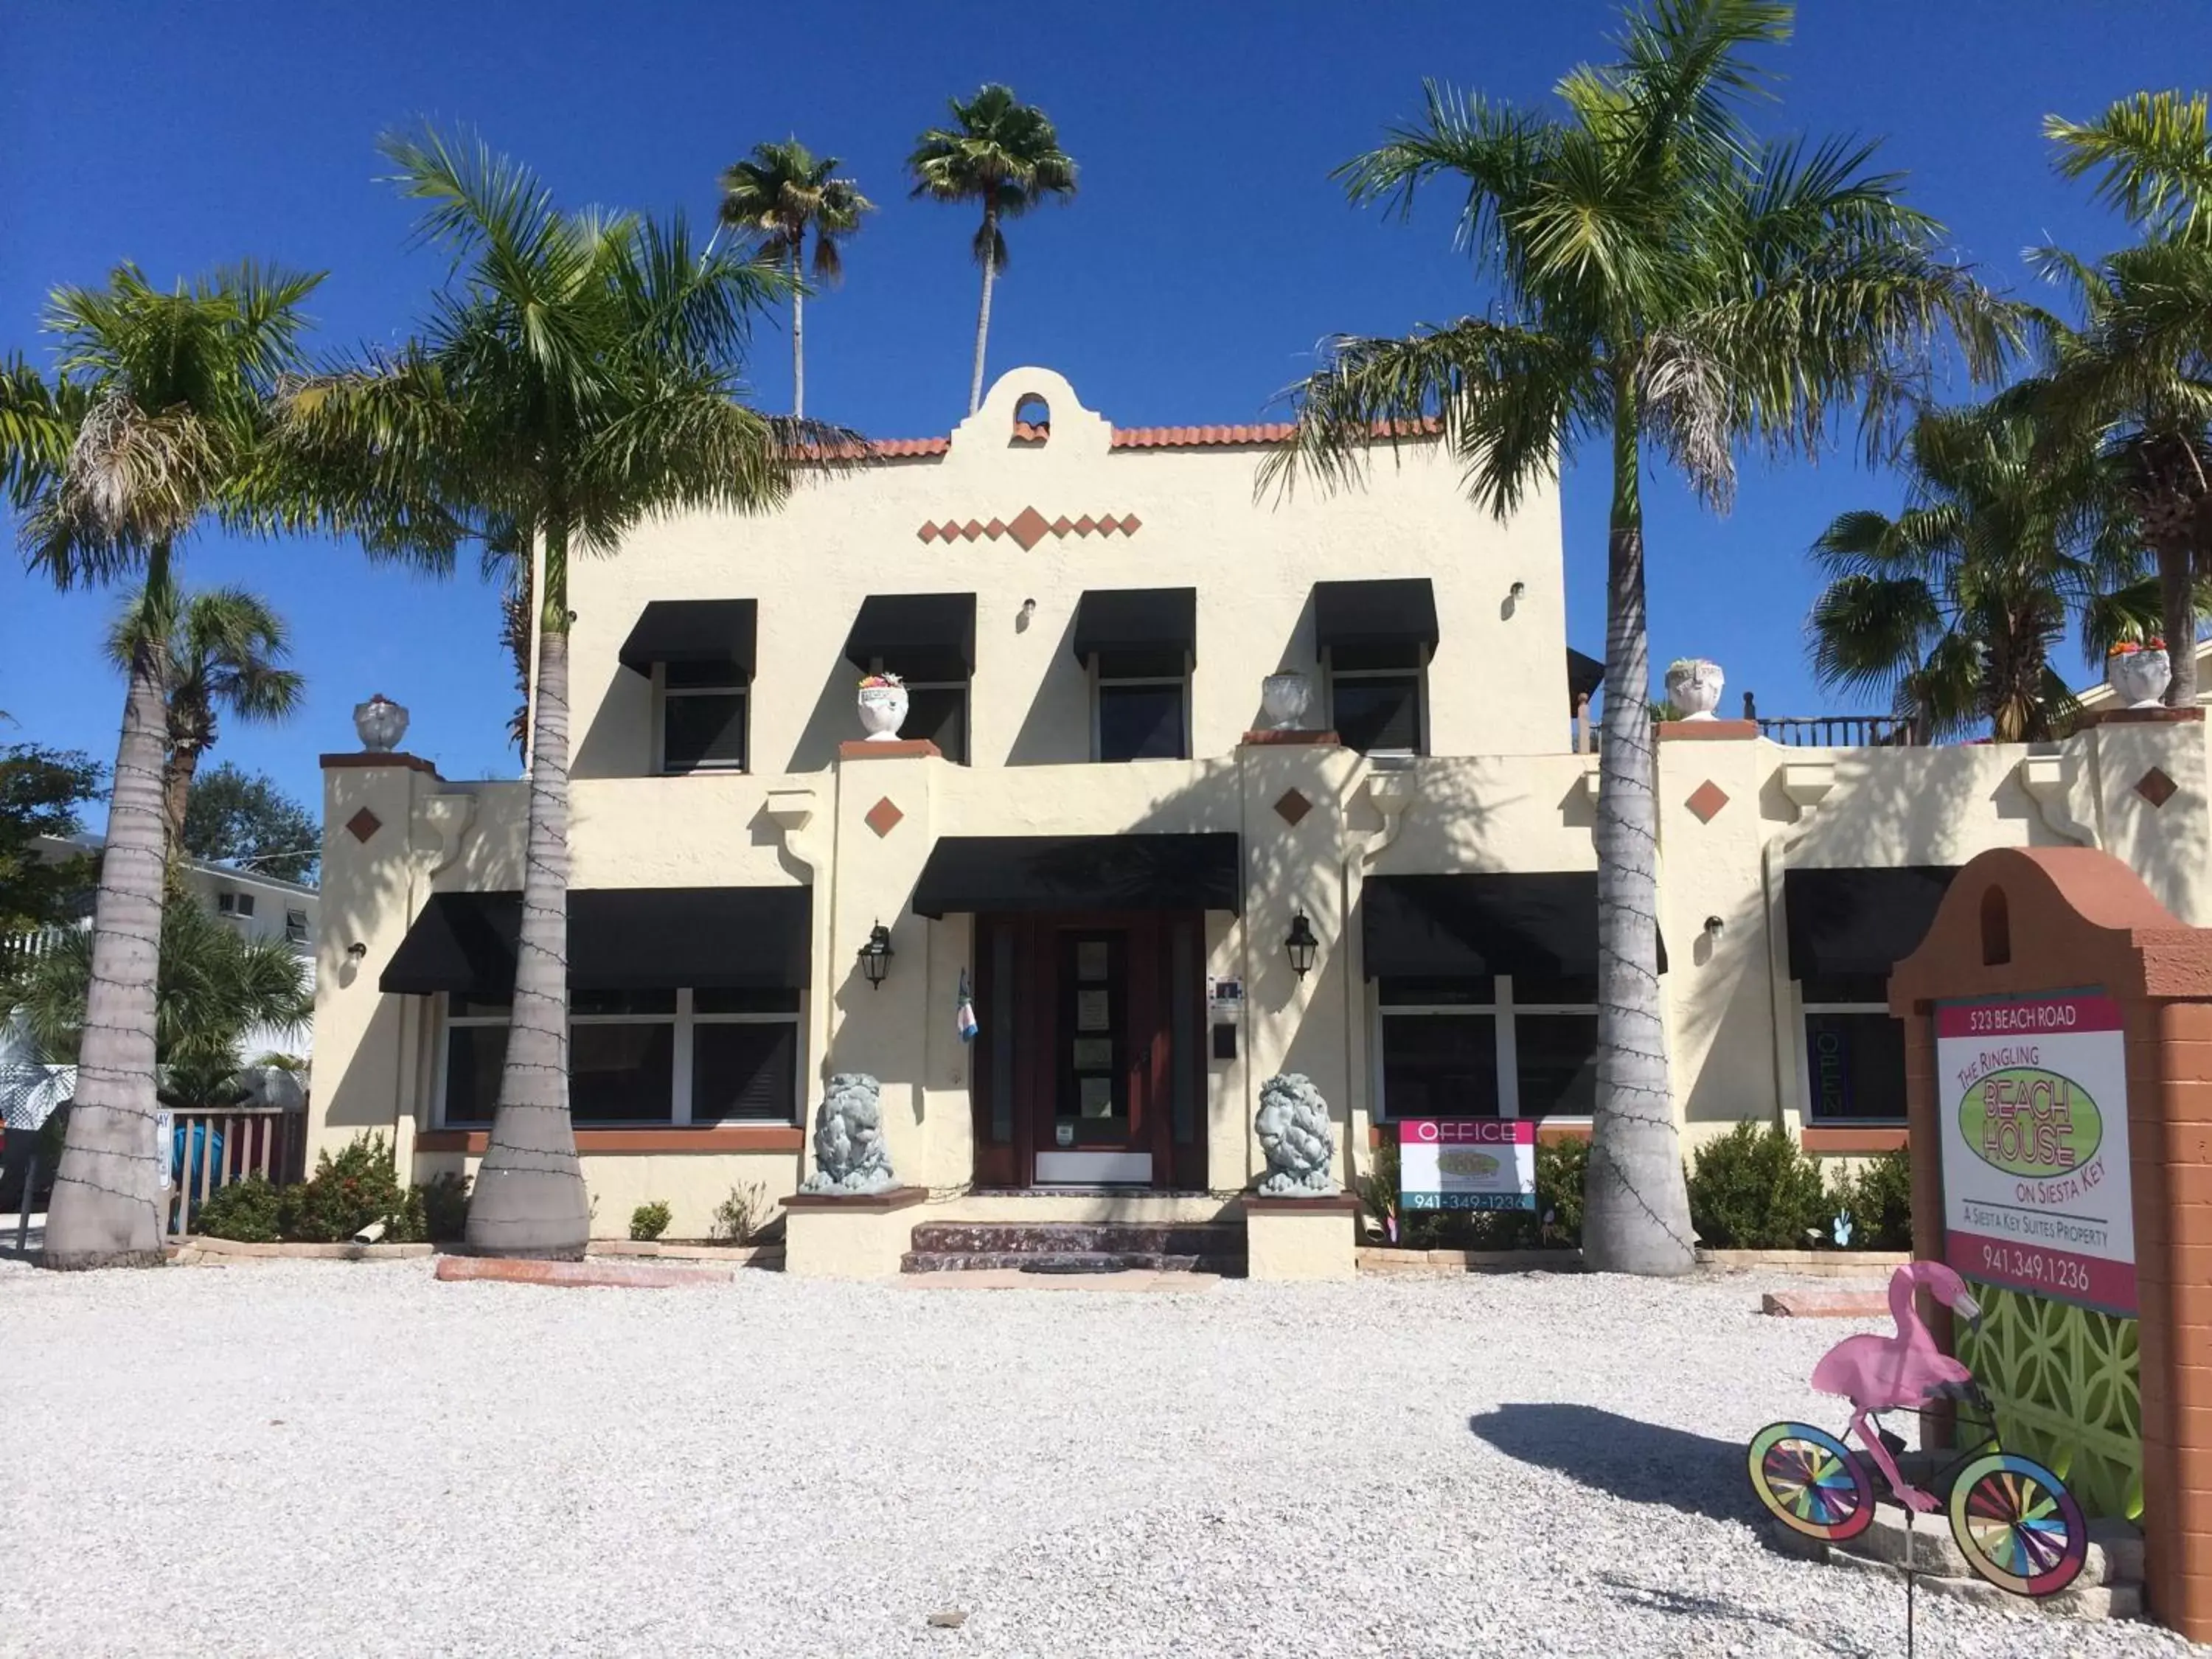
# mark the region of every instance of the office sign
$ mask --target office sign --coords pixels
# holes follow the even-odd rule
[[[1535,1210],[1535,1122],[1492,1119],[1458,1121],[1408,1120],[1399,1124],[1401,1210]]]

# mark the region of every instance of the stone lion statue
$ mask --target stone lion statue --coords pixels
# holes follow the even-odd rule
[[[833,1074],[816,1115],[812,1139],[817,1169],[804,1181],[801,1190],[812,1193],[871,1194],[886,1191],[898,1185],[885,1150],[878,1082],[872,1075]]]
[[[1262,1085],[1255,1128],[1268,1166],[1256,1189],[1262,1194],[1273,1196],[1321,1196],[1335,1194],[1340,1188],[1332,1172],[1335,1136],[1325,1100],[1306,1076],[1293,1073],[1276,1076]]]

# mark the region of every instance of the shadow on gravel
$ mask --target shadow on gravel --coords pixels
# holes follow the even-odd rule
[[[1756,1610],[1712,1595],[1683,1593],[1671,1587],[1644,1584],[1622,1576],[1609,1573],[1600,1575],[1600,1580],[1620,1601],[1658,1612],[1706,1620],[1727,1620],[1789,1632],[1808,1644],[1817,1639],[1806,1627],[1806,1621],[1800,1618]],[[1849,1647],[1822,1641],[1826,1651],[1857,1659],[1871,1659],[1875,1654],[1896,1652],[1895,1645],[1886,1648],[1854,1640]]]
[[[1559,1471],[1578,1482],[1628,1501],[1666,1505],[1715,1520],[1755,1522],[1759,1516],[1747,1481],[1744,1444],[1644,1422],[1589,1406],[1565,1403],[1509,1403],[1469,1418],[1469,1431],[1517,1461]]]

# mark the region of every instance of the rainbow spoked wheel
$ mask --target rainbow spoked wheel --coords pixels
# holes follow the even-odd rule
[[[1948,1509],[1954,1541],[1978,1573],[2008,1591],[2027,1597],[2051,1596],[2071,1584],[2087,1560],[2087,1531],[2081,1509],[2055,1474],[2037,1462],[2014,1453],[1993,1452],[1974,1459],[1957,1473]]]
[[[1861,1463],[1839,1438],[1814,1425],[1784,1420],[1766,1426],[1752,1439],[1748,1450],[1748,1472],[1753,1490],[1764,1505],[1789,1528],[1807,1536],[1831,1542],[1849,1540],[1866,1529],[1875,1517],[1872,1484]]]

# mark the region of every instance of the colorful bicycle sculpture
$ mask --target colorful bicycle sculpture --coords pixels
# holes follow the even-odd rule
[[[1917,1261],[1896,1271],[1888,1293],[1897,1336],[1854,1335],[1837,1346],[1817,1365],[1811,1379],[1815,1389],[1847,1398],[1855,1408],[1844,1433],[1858,1437],[1863,1453],[1817,1425],[1786,1421],[1769,1425],[1749,1443],[1748,1473],[1759,1499],[1786,1526],[1804,1535],[1832,1542],[1847,1541],[1871,1526],[1877,1509],[1872,1471],[1878,1471],[1899,1501],[1917,1513],[1947,1510],[1954,1539],[1973,1571],[2006,1590],[2031,1598],[2054,1595],[2071,1583],[2086,1562],[2088,1533],[2080,1506],[2050,1468],[1998,1446],[1992,1409],[1965,1365],[1940,1352],[1913,1305],[1914,1291],[1923,1286],[1960,1316],[1978,1320],[1979,1311],[1960,1275],[1941,1262]],[[1884,1410],[1919,1408],[1944,1399],[1974,1407],[1984,1437],[1937,1474],[1938,1496],[1905,1481],[1894,1459],[1905,1443],[1878,1423]]]

